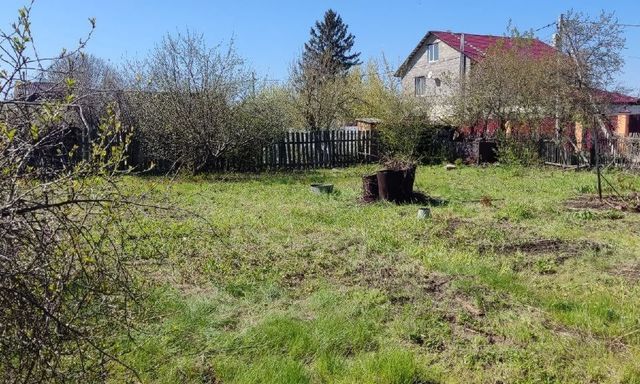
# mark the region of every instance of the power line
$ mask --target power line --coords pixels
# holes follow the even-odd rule
[[[533,31],[534,33],[550,27],[553,26],[554,26],[558,23],[555,21],[554,21],[550,23],[534,30]]]

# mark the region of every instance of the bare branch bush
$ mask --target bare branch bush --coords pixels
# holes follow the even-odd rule
[[[491,48],[479,63],[474,64],[470,74],[459,86],[460,91],[452,98],[458,125],[482,125],[484,136],[489,122],[497,122],[500,132],[505,132],[508,123],[512,128],[526,127],[533,137],[539,137],[541,125],[551,118],[561,120],[555,136],[560,139],[565,133],[563,128],[577,121],[590,123],[595,117],[604,135],[610,134],[605,122],[607,110],[611,102],[607,90],[611,90],[616,75],[621,70],[623,63],[621,52],[625,45],[621,27],[613,14],[604,12],[598,18],[591,18],[579,12],[569,11],[560,25],[558,37],[561,50],[542,54],[532,48],[533,33],[522,34],[516,29],[511,29],[511,44],[499,44]]]
[[[55,60],[46,70],[43,77],[46,82],[52,84],[64,84],[68,82],[69,91],[74,95],[75,99],[74,103],[82,106],[85,120],[91,128],[99,125],[101,117],[106,115],[110,105],[116,103],[121,108],[122,102],[123,78],[115,67],[103,59],[81,51]]]
[[[606,114],[611,102],[609,95],[601,91],[614,89],[616,76],[620,73],[624,65],[624,60],[622,54],[626,44],[623,29],[614,13],[602,11],[598,17],[593,18],[583,13],[570,10],[566,14],[559,31],[559,37],[561,45],[561,52],[572,60],[573,67],[567,80],[574,88],[574,103],[580,108],[578,119],[590,125],[592,120],[596,121],[601,133],[607,138],[611,135],[606,122]]]
[[[116,106],[108,106],[97,127],[95,137],[83,144],[77,138],[85,128],[80,118],[81,106],[73,91],[73,74],[57,73],[48,91],[36,100],[10,97],[22,85],[45,78],[52,62],[70,58],[82,51],[88,39],[82,39],[76,50],[64,51],[55,58],[39,57],[31,32],[29,7],[20,9],[18,19],[8,31],[0,31],[0,60],[2,64],[0,75],[0,207],[0,376],[1,382],[92,382],[104,380],[108,365],[120,361],[110,351],[108,336],[128,326],[130,309],[136,298],[135,284],[127,266],[129,256],[124,218],[132,214],[131,198],[126,196],[119,187],[119,176],[126,173],[125,156],[129,138],[118,118]],[[81,156],[82,144],[88,156]],[[91,20],[91,32],[96,22]]]
[[[204,171],[210,162],[240,152],[248,146],[258,145],[284,130],[285,120],[277,113],[279,106],[267,106],[264,99],[257,97],[261,90],[257,90],[252,75],[236,52],[232,42],[227,46],[207,47],[202,34],[188,33],[165,36],[146,60],[131,63],[131,72],[135,76],[128,81],[131,92],[127,92],[127,103],[131,112],[132,123],[138,128],[139,140],[143,157],[150,161],[163,164],[163,168],[184,167],[193,172]]]

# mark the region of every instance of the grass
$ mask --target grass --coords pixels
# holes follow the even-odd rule
[[[462,167],[451,172],[438,167],[419,167],[415,187],[448,203],[433,208],[430,220],[416,220],[417,205],[363,204],[358,202],[363,167],[302,173],[195,177],[169,181],[153,178],[132,178],[125,181],[129,189],[148,192],[157,200],[185,210],[148,212],[130,232],[136,243],[140,276],[148,288],[143,311],[136,314],[133,338],[118,335],[115,348],[125,362],[135,368],[145,382],[244,383],[346,383],[587,382],[640,383],[640,214],[608,210],[568,209],[566,200],[595,192],[593,173],[499,167]],[[607,173],[608,178],[625,193],[640,191],[640,177],[624,173]],[[313,182],[333,182],[336,192],[323,197],[309,193],[308,185]],[[127,371],[114,364],[110,380],[114,383],[133,379]]]

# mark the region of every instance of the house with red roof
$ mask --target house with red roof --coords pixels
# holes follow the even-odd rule
[[[448,84],[455,83],[455,80],[467,75],[473,70],[473,66],[484,58],[491,47],[498,45],[508,48],[515,43],[511,37],[461,33],[456,33],[448,31],[428,31],[396,71],[395,76],[401,79],[402,87],[405,93],[420,97],[427,97],[434,101],[433,105],[438,106],[438,101],[443,99],[455,92]],[[595,96],[611,104],[610,115],[615,132],[624,136],[634,132],[640,133],[640,99],[618,93],[605,91],[597,91]],[[531,44],[526,50],[535,57],[555,53],[555,48],[537,39],[531,39]],[[447,111],[435,109],[435,115],[441,114]]]

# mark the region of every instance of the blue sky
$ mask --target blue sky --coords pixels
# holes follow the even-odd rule
[[[393,65],[399,64],[428,30],[448,30],[472,33],[503,34],[510,19],[521,29],[538,28],[555,20],[561,12],[570,8],[596,14],[602,9],[616,11],[621,23],[640,24],[640,0],[606,1],[563,1],[559,0],[517,1],[432,1],[422,0],[400,1],[282,1],[114,0],[89,1],[85,0],[37,0],[33,10],[33,29],[41,51],[52,54],[58,52],[60,47],[72,47],[88,28],[87,17],[97,18],[97,30],[88,48],[89,52],[118,64],[128,57],[141,57],[166,33],[188,28],[203,33],[211,45],[234,38],[238,51],[260,76],[272,79],[285,79],[290,65],[300,53],[315,20],[321,18],[326,9],[332,8],[340,14],[356,36],[356,47],[365,59],[385,55]],[[626,67],[620,79],[622,84],[637,91],[640,87],[640,28],[626,28],[627,48],[625,53]],[[24,0],[3,0],[0,23],[5,30]],[[541,39],[548,40],[553,32],[551,27],[538,32]]]

